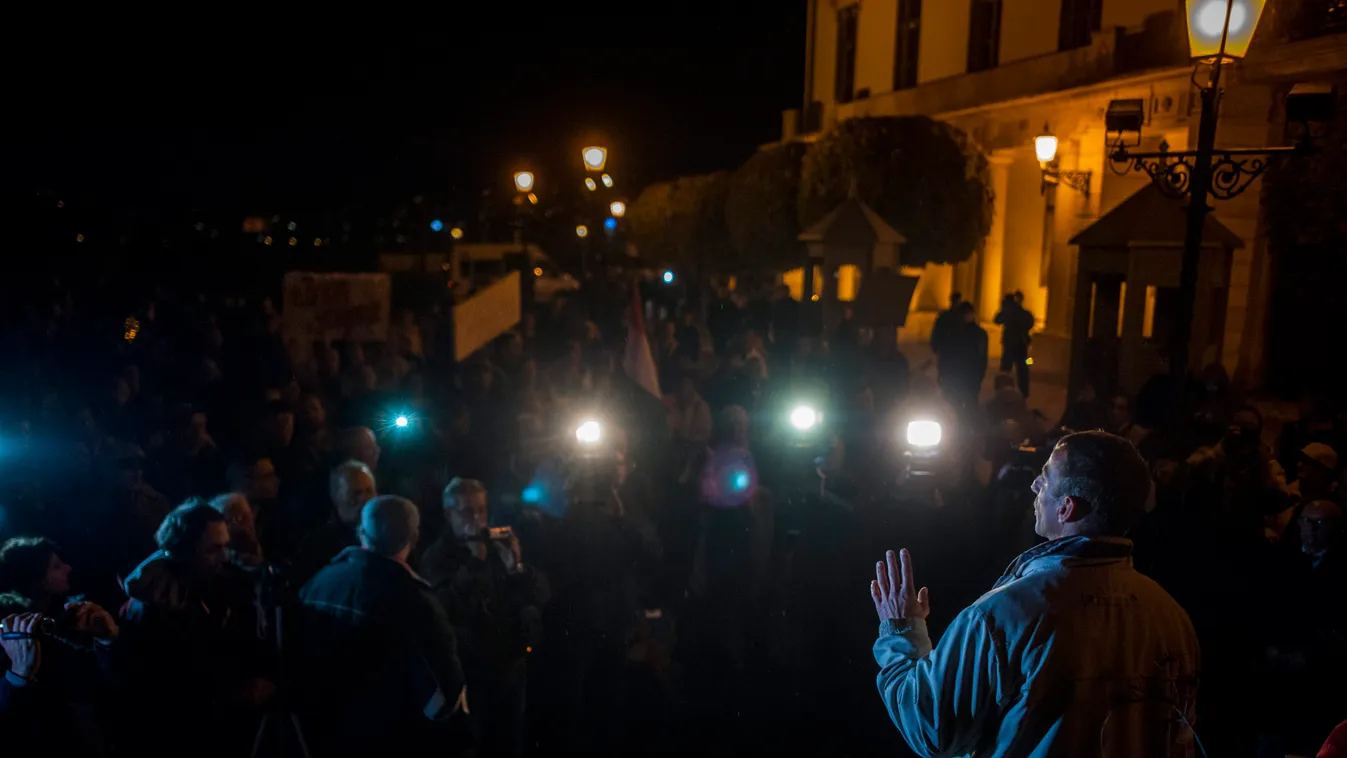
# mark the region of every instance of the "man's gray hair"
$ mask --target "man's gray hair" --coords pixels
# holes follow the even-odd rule
[[[393,495],[383,495],[371,499],[362,509],[359,531],[362,544],[369,551],[386,556],[393,556],[410,546],[414,546],[419,534],[419,511],[412,501]]]
[[[486,488],[479,480],[455,477],[446,486],[442,494],[442,508],[447,509],[453,509],[458,507],[463,497],[486,492]]]
[[[335,500],[339,489],[346,486],[349,477],[358,472],[367,474],[373,479],[374,473],[365,462],[352,459],[339,464],[331,470],[329,480],[329,496]]]
[[[1050,494],[1055,498],[1072,497],[1082,500],[1089,506],[1089,513],[1080,523],[1081,534],[1102,536],[1123,536],[1140,519],[1151,491],[1152,482],[1148,465],[1129,440],[1101,431],[1086,431],[1065,436],[1056,445],[1064,454],[1059,465],[1059,479]]]

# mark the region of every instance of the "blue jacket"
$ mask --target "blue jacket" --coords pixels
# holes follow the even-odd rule
[[[1132,569],[1131,542],[1125,539],[1069,537],[1039,545],[1016,558],[993,589],[956,617],[934,650],[924,620],[884,621],[873,651],[881,670],[877,685],[891,718],[915,753],[927,757],[977,754],[978,758],[1145,755],[1154,758],[1192,755],[1199,650],[1195,632],[1185,612],[1159,585]]]

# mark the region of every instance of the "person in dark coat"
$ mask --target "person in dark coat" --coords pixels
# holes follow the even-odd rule
[[[1013,369],[1015,378],[1021,393],[1025,398],[1029,397],[1029,360],[1030,333],[1035,325],[1034,315],[1023,307],[1023,293],[1017,292],[1005,296],[1002,302],[1000,311],[995,315],[995,323],[1002,326],[1002,354],[1000,368],[1001,372],[1009,372]]]
[[[548,596],[544,578],[523,560],[518,538],[513,533],[493,540],[488,530],[487,490],[479,481],[455,478],[444,490],[442,501],[448,528],[422,555],[420,565],[454,627],[470,695],[470,717],[480,756],[518,756],[523,754],[525,690],[528,657],[541,636],[540,608]]]
[[[977,324],[973,304],[963,301],[954,309],[963,319],[950,329],[940,361],[940,386],[946,397],[965,419],[970,419],[978,412],[977,399],[988,362],[988,334]]]
[[[427,583],[407,563],[419,537],[419,512],[414,502],[387,494],[371,500],[363,507],[359,531],[361,546],[346,549],[300,590],[303,687],[299,700],[307,721],[324,726],[309,736],[320,741],[317,752],[323,755],[442,755],[452,738],[446,731],[466,701],[465,681],[453,630],[444,609]]]

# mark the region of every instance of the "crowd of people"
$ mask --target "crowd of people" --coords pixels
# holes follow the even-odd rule
[[[1347,712],[1347,570],[1340,451],[1347,451],[1343,406],[1319,394],[1272,440],[1217,366],[1178,390],[1159,376],[1133,397],[1084,391],[1055,424],[1027,405],[1030,314],[1012,294],[1001,304],[1002,368],[989,398],[978,397],[988,369],[988,339],[970,303],[959,301],[936,322],[934,365],[909,366],[891,331],[863,329],[849,310],[819,338],[814,313],[782,287],[685,294],[641,288],[662,397],[652,396],[621,368],[631,285],[616,278],[589,282],[578,296],[530,306],[518,328],[460,365],[448,359],[441,311],[399,312],[384,343],[288,340],[271,299],[158,292],[128,308],[105,293],[57,285],[11,305],[4,336],[0,595],[5,673],[0,683],[0,744],[67,754],[433,754],[524,755],[724,748],[765,742],[749,735],[766,723],[786,737],[815,728],[820,744],[860,749],[892,744],[892,732],[843,726],[881,711],[865,652],[874,625],[850,578],[873,570],[860,555],[897,532],[921,535],[953,597],[979,595],[1007,560],[1034,540],[1031,482],[1053,442],[1068,430],[1104,429],[1134,444],[1154,480],[1144,519],[1131,530],[1136,568],[1162,585],[1192,619],[1202,653],[1195,726],[1213,755],[1312,753]],[[895,508],[889,459],[894,421],[914,406],[945,410],[968,458],[990,463],[991,478],[978,482],[971,462],[927,505]],[[796,396],[812,397],[829,420],[826,438],[803,459],[781,440],[779,419]],[[937,632],[956,607],[930,616]]]

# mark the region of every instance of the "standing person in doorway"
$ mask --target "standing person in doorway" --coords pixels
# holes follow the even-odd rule
[[[1006,295],[1002,302],[1000,311],[995,315],[995,323],[1002,326],[1002,354],[1000,368],[1001,372],[1009,372],[1013,369],[1021,393],[1027,398],[1029,397],[1029,347],[1031,339],[1030,335],[1035,323],[1034,315],[1023,307],[1023,294],[1017,291]]]

